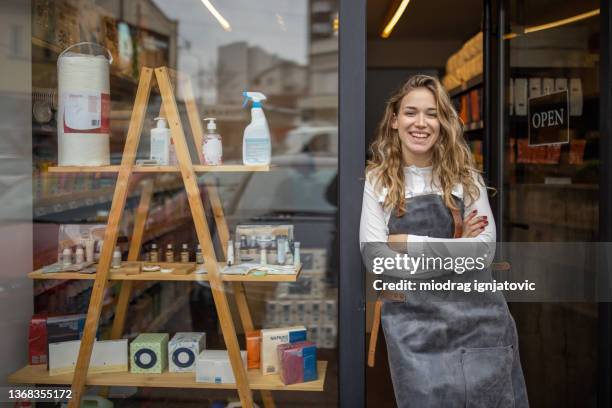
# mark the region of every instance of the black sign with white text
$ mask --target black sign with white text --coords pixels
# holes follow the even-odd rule
[[[528,108],[528,128],[529,146],[569,143],[569,115],[568,94],[567,89],[563,91],[554,93],[529,99]]]

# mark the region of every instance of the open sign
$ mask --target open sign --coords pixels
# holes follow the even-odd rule
[[[528,138],[530,146],[557,144],[569,143],[569,117],[568,90],[531,98],[529,99],[528,108]]]

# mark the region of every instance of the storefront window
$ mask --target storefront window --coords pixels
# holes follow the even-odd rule
[[[14,362],[9,383],[24,384],[61,382],[69,376],[49,377],[49,371],[70,372],[65,357],[58,366],[55,343],[82,338],[82,322],[96,296],[96,265],[75,265],[104,254],[103,239],[108,223],[116,221],[119,232],[111,266],[119,256],[123,264],[102,295],[97,341],[123,338],[132,343],[141,333],[166,333],[170,341],[178,332],[206,332],[205,340],[188,340],[208,350],[225,350],[231,341],[227,327],[232,316],[240,350],[247,350],[247,343],[261,339],[261,353],[271,353],[273,363],[251,361],[264,355],[249,347],[247,376],[256,404],[266,406],[337,406],[337,264],[336,246],[338,139],[338,49],[336,0],[267,0],[263,1],[153,0],[32,0],[19,20],[9,17],[19,1],[0,8],[4,44],[0,63],[4,66],[1,94],[21,101],[25,105],[28,147],[25,157],[32,162],[31,215],[24,217],[33,230],[32,267],[36,279],[25,283],[24,305],[33,305],[33,316],[26,316],[12,342],[21,344],[23,353]],[[146,387],[138,381],[132,351],[142,343],[120,344],[128,359],[95,385],[113,385],[100,393],[118,405],[136,403],[175,407],[195,403],[206,406],[238,400],[233,386],[209,386],[228,390],[208,390],[199,369],[202,353],[189,374],[172,374],[173,355],[161,336],[150,341],[159,343],[160,376]],[[276,265],[247,273],[247,280],[234,273],[223,286],[232,314],[223,317],[208,279],[198,277],[200,257],[210,260],[196,223],[203,223],[189,207],[202,199],[212,246],[219,261],[234,258],[234,263]],[[317,373],[295,377],[283,368],[265,333],[253,334],[254,330],[284,328],[304,325],[307,351],[315,345],[318,364],[303,365]],[[126,144],[140,137],[134,161],[141,169],[130,176],[125,207],[119,219],[113,219],[113,203],[120,199],[121,163],[125,164]],[[211,166],[196,170],[200,196],[189,195],[177,166],[191,168],[191,163]],[[53,332],[52,315],[68,316],[78,330]],[[148,100],[136,98],[149,69],[154,67],[152,91]],[[160,67],[167,67],[170,89],[178,109],[178,121],[173,117],[171,100],[161,81]],[[174,132],[179,121],[186,138],[187,156],[181,144],[163,139]],[[143,265],[170,270],[164,279],[145,279]],[[46,340],[39,342],[31,337],[47,323]],[[75,357],[78,347],[61,345],[61,353]],[[15,114],[6,126],[24,131]],[[269,131],[271,159],[267,165],[265,136]],[[138,110],[148,101],[138,133]],[[215,382],[228,383],[219,371],[212,373]],[[138,229],[143,229],[141,245],[135,244]],[[111,365],[108,355],[98,355],[104,365]],[[268,128],[256,126],[262,123],[261,105]],[[143,387],[126,392],[124,386],[136,385]],[[29,359],[27,322],[30,318]],[[152,185],[150,201],[143,198]],[[17,62],[28,70],[12,68]],[[127,378],[125,385],[115,378]]]
[[[599,112],[600,108],[600,34],[599,1],[506,1],[507,18],[504,45],[507,57],[505,84],[506,94],[505,117],[504,196],[502,230],[504,242],[595,242],[599,240],[600,150]],[[576,406],[595,400],[597,383],[598,320],[596,303],[515,303],[511,305],[519,333],[522,360],[531,406]],[[572,339],[571,346],[562,339]]]

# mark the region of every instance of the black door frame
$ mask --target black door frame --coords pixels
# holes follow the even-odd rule
[[[359,225],[363,190],[365,149],[366,26],[366,0],[340,0],[339,16],[339,128],[338,200],[339,222],[339,330],[338,339],[339,361],[339,406],[348,408],[365,407],[365,275],[359,251]]]

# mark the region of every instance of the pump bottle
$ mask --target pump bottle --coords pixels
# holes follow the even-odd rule
[[[154,119],[157,121],[156,127],[151,129],[150,144],[150,159],[157,161],[159,165],[170,165],[170,156],[171,138],[170,129],[168,129],[166,119],[162,117],[158,117]]]
[[[217,133],[216,122],[215,123],[216,118],[206,118],[203,120],[208,121],[206,134],[203,139],[202,151],[205,165],[222,165],[222,143],[221,136]]]
[[[249,98],[253,102],[251,110],[251,123],[244,129],[243,146],[243,163],[246,165],[265,165],[270,164],[271,158],[271,141],[269,128],[261,103],[266,97],[262,93],[256,92],[242,92],[245,99],[244,105],[248,104]]]

